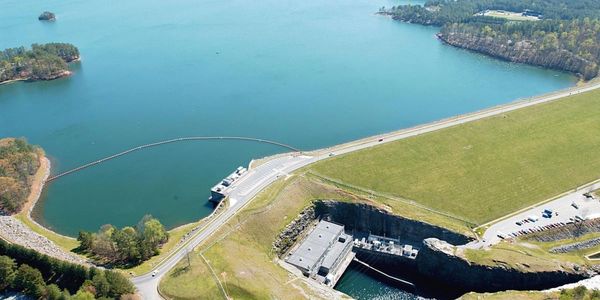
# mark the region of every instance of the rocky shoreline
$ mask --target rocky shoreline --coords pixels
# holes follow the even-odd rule
[[[0,85],[4,85],[12,83],[24,81],[27,82],[44,81],[48,81],[62,78],[71,76],[72,72],[68,70],[63,70],[61,71],[42,78],[40,77],[31,77],[25,76],[26,74],[18,78],[11,79],[3,81],[0,81]],[[73,60],[76,61],[78,60]]]
[[[444,28],[441,32],[436,35],[439,40],[449,45],[487,55],[499,59],[516,63],[521,63],[543,67],[556,70],[564,71],[576,74],[586,80],[590,80],[597,75],[594,62],[585,59],[566,50],[558,50],[543,52],[537,49],[532,41],[524,40],[515,42],[510,40],[506,41],[498,38],[480,36]]]
[[[82,265],[88,265],[88,262],[75,254],[70,253],[63,250],[50,240],[36,233],[17,219],[11,216],[0,216],[0,237],[11,243],[17,244],[55,258],[69,262]]]
[[[26,247],[55,258],[73,263],[84,265],[90,265],[87,261],[75,254],[62,249],[47,238],[37,233],[13,216],[6,216],[2,215],[0,218],[0,238],[12,243]],[[23,208],[27,217],[39,227],[47,230],[32,219],[30,215],[33,208],[37,202],[41,194],[46,180],[50,174],[50,161],[40,153],[40,166],[35,176],[27,202]]]
[[[401,237],[403,241],[418,245],[419,253],[415,260],[408,261],[395,258],[390,260],[380,257],[369,257],[370,264],[394,276],[398,270],[412,270],[414,276],[419,276],[433,282],[449,285],[458,295],[468,291],[485,292],[493,292],[507,290],[541,290],[575,282],[597,275],[597,269],[566,262],[562,262],[542,268],[532,268],[524,262],[516,267],[498,260],[496,265],[481,264],[468,260],[463,251],[455,246],[470,242],[472,238],[429,224],[404,218],[368,204],[343,202],[334,200],[317,200],[307,207],[282,230],[272,245],[274,252],[281,256],[302,236],[313,220],[324,219],[345,225],[347,231],[367,232],[382,236]]]

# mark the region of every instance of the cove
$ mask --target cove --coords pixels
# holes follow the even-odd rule
[[[31,0],[6,0],[0,13],[1,48],[56,41],[74,43],[82,54],[82,62],[72,65],[73,76],[51,82],[19,83],[0,86],[0,136],[26,137],[31,143],[41,145],[52,159],[55,174],[134,146],[182,136],[248,136],[274,140],[305,150],[315,149],[436,120],[571,86],[577,79],[568,74],[500,61],[445,45],[435,39],[436,28],[401,23],[374,14],[380,7],[401,4],[390,0],[321,0],[293,1],[201,0],[63,1],[50,4]],[[204,217],[213,209],[207,202],[210,187],[240,165],[245,165],[252,159],[285,151],[278,147],[246,142],[207,141],[167,145],[132,154],[57,180],[49,185],[34,212],[36,219],[59,233],[74,235],[81,229],[94,230],[106,222],[121,226],[134,224],[145,214],[152,214],[170,228]],[[45,9],[55,12],[58,20],[53,23],[37,22],[37,15]]]

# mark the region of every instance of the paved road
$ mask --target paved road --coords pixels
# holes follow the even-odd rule
[[[229,197],[230,205],[224,211],[219,214],[195,236],[186,244],[157,268],[158,272],[155,276],[148,274],[136,277],[132,280],[133,282],[144,299],[160,299],[157,289],[160,279],[171,269],[175,266],[178,261],[185,257],[188,251],[196,246],[216,232],[220,226],[224,224],[254,197],[257,193],[282,176],[313,160],[314,157],[298,155],[289,155],[268,162],[250,171],[234,183],[232,191]]]
[[[482,240],[470,243],[464,246],[470,248],[480,248],[489,246],[497,243],[502,240],[497,234],[508,235],[523,230],[531,229],[561,222],[566,223],[570,221],[578,215],[584,219],[600,218],[600,201],[597,199],[588,199],[582,194],[599,189],[600,189],[600,182],[581,188],[566,194],[554,200],[531,208],[508,218],[495,223],[487,229],[483,236]],[[542,217],[542,213],[546,208],[558,213],[550,218],[546,218]],[[515,223],[529,218],[530,216],[534,216],[540,219],[534,222],[523,222],[521,226]],[[574,202],[578,208],[571,206]]]
[[[300,168],[333,155],[338,155],[367,148],[381,144],[414,136],[504,113],[514,110],[554,100],[570,95],[595,89],[600,87],[600,82],[585,86],[538,97],[456,117],[379,136],[371,137],[337,146],[311,152],[306,155],[289,155],[276,158],[251,170],[234,184],[230,197],[230,206],[218,215],[183,246],[177,249],[175,253],[158,267],[159,273],[153,278],[149,273],[132,279],[144,299],[160,299],[157,289],[160,280],[180,259],[184,258],[187,252],[201,243],[217,231],[220,226],[224,224],[251,200],[255,195],[277,179]]]

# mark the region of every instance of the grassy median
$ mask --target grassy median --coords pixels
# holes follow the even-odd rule
[[[597,90],[557,101],[525,108],[500,115],[351,153],[320,162],[311,167],[314,172],[347,184],[411,200],[437,211],[445,212],[477,224],[485,223],[583,184],[600,178],[600,94]]]

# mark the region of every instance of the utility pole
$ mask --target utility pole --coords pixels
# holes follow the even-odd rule
[[[188,249],[187,247],[187,253],[186,253],[188,265],[188,269],[191,269],[190,251],[189,247]]]

